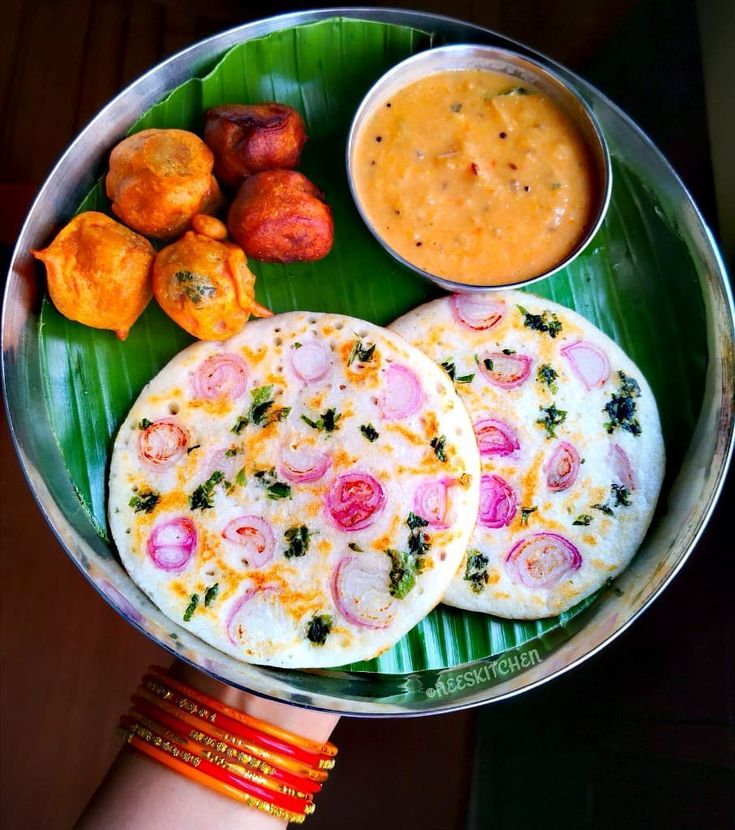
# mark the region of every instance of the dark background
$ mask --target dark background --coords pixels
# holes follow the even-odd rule
[[[572,673],[516,699],[468,712],[413,720],[342,720],[335,735],[341,757],[310,828],[479,828],[735,828],[735,650],[733,646],[734,549],[722,504],[688,564],[657,603],[613,644]],[[10,829],[69,827],[118,749],[113,727],[145,664],[167,658],[113,613],[79,576],[42,520],[19,470],[6,427],[2,421],[2,578],[2,827]],[[240,23],[313,4],[222,0],[3,0],[0,27],[1,150],[0,155],[0,242],[5,262],[30,201],[63,148],[102,105],[144,70],[190,43]],[[461,17],[527,43],[581,73],[629,113],[658,144],[692,192],[711,227],[718,231],[695,0],[487,0],[435,0],[407,6]]]

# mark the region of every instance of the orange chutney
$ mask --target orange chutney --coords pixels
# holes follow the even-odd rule
[[[413,82],[377,106],[358,133],[353,158],[355,190],[366,216],[386,243],[404,259],[430,273],[466,284],[493,285],[517,282],[544,273],[566,258],[584,237],[592,222],[596,196],[595,175],[587,145],[577,127],[548,96],[508,75],[481,69],[444,71]]]

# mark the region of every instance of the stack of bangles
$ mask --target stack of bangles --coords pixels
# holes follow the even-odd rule
[[[206,695],[171,677],[161,667],[151,666],[132,698],[132,705],[127,715],[122,715],[118,729],[121,735],[132,747],[185,776],[244,804],[290,822],[301,823],[314,811],[313,796],[318,792],[333,766],[337,748],[329,742],[321,744],[259,720]]]

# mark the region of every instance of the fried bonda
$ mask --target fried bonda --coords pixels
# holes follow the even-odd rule
[[[152,296],[150,274],[155,252],[148,240],[102,213],[91,211],[78,214],[58,234],[49,247],[43,250],[32,250],[32,255],[44,263],[47,273],[48,290],[54,305],[65,317],[95,328],[113,330],[122,341],[126,338],[130,328],[145,308]]]
[[[231,205],[228,216],[228,227],[230,235],[250,257],[263,261],[284,263],[320,260],[328,254],[333,244],[334,229],[331,211],[317,187],[302,174],[294,171],[275,170],[255,174],[244,181]]]
[[[264,103],[251,105],[232,104],[215,107],[206,112],[205,119],[204,140],[215,155],[215,173],[219,180],[233,188],[238,187],[247,176],[266,170],[281,169],[292,169],[298,166],[307,136],[303,119],[296,110],[286,105],[277,103]]]
[[[171,318],[194,337],[204,340],[225,340],[242,329],[251,314],[258,317],[270,317],[273,313],[254,301],[254,276],[248,268],[243,250],[225,240],[228,231],[222,222],[210,216],[199,215],[192,219],[192,228],[180,240],[162,249],[156,256],[153,268],[153,290],[158,303]]]
[[[128,226],[145,235],[163,239],[178,236],[187,228],[194,214],[214,212],[222,203],[222,197],[216,180],[213,175],[214,158],[212,152],[199,137],[190,132],[176,129],[147,129],[126,138],[112,150],[106,182],[107,195],[111,199],[113,212]]]

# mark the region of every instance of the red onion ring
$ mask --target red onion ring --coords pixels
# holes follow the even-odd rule
[[[227,398],[235,400],[241,397],[247,391],[248,377],[247,363],[238,355],[226,353],[218,353],[209,356],[196,370],[192,379],[192,386],[195,397],[212,400]]]
[[[530,589],[546,589],[557,585],[568,572],[578,570],[582,564],[582,558],[577,548],[568,540],[559,534],[546,532],[534,534],[519,541],[513,546],[505,558],[505,566],[514,582],[519,583]]]
[[[258,588],[251,588],[247,590],[239,600],[235,601],[228,614],[225,622],[225,626],[228,638],[233,645],[240,645],[241,635],[236,638],[233,635],[233,628],[237,618],[244,606],[259,594],[261,595],[278,590],[273,586],[263,586]]]
[[[189,433],[171,418],[164,418],[154,422],[139,433],[138,442],[138,452],[141,459],[147,466],[153,469],[160,470],[173,466],[184,453],[189,441]]]
[[[449,300],[451,310],[455,320],[465,327],[476,331],[489,329],[498,324],[505,314],[505,302],[485,295],[465,293],[452,294]]]
[[[569,362],[574,373],[583,384],[588,391],[603,386],[609,377],[610,367],[607,355],[598,347],[588,341],[577,341],[561,349],[561,353]]]
[[[197,544],[197,533],[195,525],[190,518],[182,516],[158,524],[153,530],[147,541],[147,551],[156,566],[162,570],[177,573],[183,571],[189,563]]]
[[[246,559],[249,567],[257,569],[272,560],[275,550],[275,538],[270,524],[261,517],[250,515],[244,515],[231,520],[225,527],[221,534],[223,538],[243,548],[242,557]]]
[[[608,452],[608,461],[612,467],[613,473],[619,485],[633,492],[637,487],[637,480],[628,456],[619,444],[613,443]]]
[[[297,376],[302,380],[308,382],[313,382],[323,379],[331,369],[331,355],[329,349],[324,345],[315,340],[309,340],[297,348],[291,348],[289,356],[291,365]]]
[[[445,529],[449,526],[447,522],[448,500],[448,488],[456,484],[454,479],[445,478],[440,480],[428,480],[421,483],[415,491],[413,505],[414,512],[428,522],[430,526],[439,529]]]
[[[521,449],[515,431],[507,424],[499,419],[488,418],[475,422],[474,429],[476,435],[481,456],[508,456]]]
[[[517,496],[512,487],[501,477],[493,474],[481,476],[480,493],[480,503],[478,523],[484,527],[491,528],[498,528],[510,525],[517,512]]]
[[[371,629],[380,629],[388,627],[394,619],[392,608],[394,601],[389,592],[389,573],[392,565],[386,555],[370,552],[365,552],[355,556],[346,556],[340,560],[333,574],[331,585],[333,599],[342,616],[354,625]]]
[[[423,394],[420,382],[415,373],[407,367],[397,364],[391,364],[385,375],[384,388],[381,405],[381,416],[387,420],[398,420],[408,417],[418,410],[423,402]]]
[[[331,485],[327,494],[327,508],[337,526],[348,532],[364,529],[372,524],[378,512],[382,511],[385,501],[384,491],[379,482],[371,475],[361,472],[353,472],[339,477]]]
[[[329,455],[307,447],[296,447],[287,446],[282,450],[280,471],[284,478],[292,482],[307,482],[319,480],[330,467],[332,459]]]
[[[514,388],[523,384],[529,377],[532,360],[530,356],[519,354],[512,354],[508,355],[502,352],[486,352],[480,356],[478,368],[483,377],[495,386],[506,389]],[[488,369],[485,363],[486,358],[492,362],[492,369]]]
[[[580,464],[580,456],[575,447],[566,441],[559,441],[543,468],[546,473],[546,483],[549,490],[556,492],[566,490],[575,483]]]

